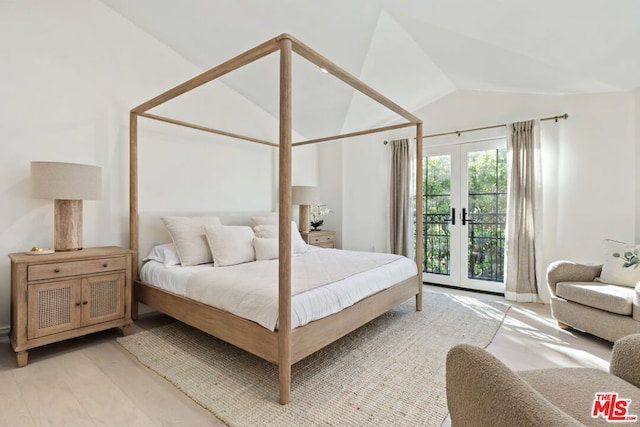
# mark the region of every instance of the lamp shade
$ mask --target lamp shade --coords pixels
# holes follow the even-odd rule
[[[314,205],[320,202],[319,196],[319,192],[318,187],[310,186],[292,186],[292,204],[297,205]]]
[[[37,198],[64,200],[99,200],[102,196],[102,180],[101,167],[97,166],[71,163],[35,161],[31,163],[31,185],[32,197]]]

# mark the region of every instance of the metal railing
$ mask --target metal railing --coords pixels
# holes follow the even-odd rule
[[[450,275],[450,222],[448,213],[442,214],[438,213],[436,214],[424,214],[423,231],[424,252],[423,257],[423,271],[428,273]]]
[[[468,250],[468,278],[499,282],[502,282],[504,277],[504,253],[505,227],[506,215],[499,213],[470,213],[469,218],[473,221],[468,224],[469,241]]]
[[[468,278],[498,282],[502,282],[504,277],[504,247],[506,215],[501,213],[468,213],[467,231],[469,235],[467,254],[468,258]],[[423,271],[426,273],[447,275],[451,274],[450,267],[451,254],[450,215],[446,213],[438,213],[436,214],[424,214],[423,240],[424,244],[423,261]]]

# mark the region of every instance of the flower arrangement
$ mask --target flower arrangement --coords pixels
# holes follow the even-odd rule
[[[310,211],[310,218],[311,216],[310,225],[314,231],[318,231],[320,226],[322,226],[324,222],[323,217],[328,214],[334,212],[325,204],[320,204],[318,205],[312,205]]]

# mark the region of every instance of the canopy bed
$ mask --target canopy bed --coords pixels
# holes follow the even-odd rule
[[[291,365],[366,323],[411,297],[416,297],[416,310],[422,310],[421,250],[416,253],[416,268],[412,275],[370,295],[339,311],[297,327],[292,327],[292,238],[297,231],[291,227],[291,149],[296,146],[415,126],[417,140],[422,141],[422,121],[288,34],[282,34],[167,91],[131,110],[130,115],[130,246],[134,253],[134,266],[137,267],[141,248],[139,243],[140,233],[138,205],[138,118],[141,117],[276,147],[278,151],[279,174],[278,181],[279,193],[277,227],[277,258],[273,262],[277,271],[276,328],[268,328],[256,322],[177,293],[156,287],[144,280],[136,272],[132,305],[132,313],[137,314],[137,302],[142,303],[278,365],[279,371],[279,402],[286,405],[290,399]],[[280,51],[279,142],[275,143],[219,130],[148,113],[149,110],[276,51]],[[294,52],[398,115],[407,122],[362,131],[311,140],[292,142],[292,111],[291,106],[292,58]],[[422,194],[422,163],[417,161],[416,192]],[[416,235],[422,235],[422,220],[416,222]],[[416,216],[422,219],[422,206],[418,202]],[[422,158],[421,151],[422,144],[417,143],[417,159]]]

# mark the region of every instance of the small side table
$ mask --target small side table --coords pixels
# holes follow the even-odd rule
[[[335,248],[335,231],[325,230],[319,230],[317,231],[311,231],[307,233],[301,233],[304,240],[308,244],[320,247],[327,248]]]
[[[27,365],[28,349],[111,328],[120,327],[126,336],[129,332],[132,321],[130,307],[132,287],[132,250],[115,247],[88,248],[78,251],[60,252],[44,255],[31,255],[24,253],[14,253],[9,255],[11,262],[11,327],[10,340],[17,357],[18,367]]]

